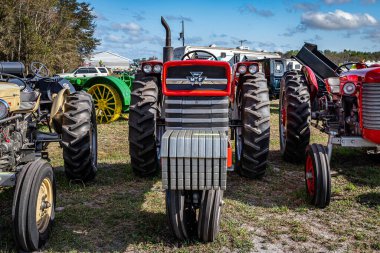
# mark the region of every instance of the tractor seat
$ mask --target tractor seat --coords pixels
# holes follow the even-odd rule
[[[35,91],[22,91],[20,94],[20,98],[21,102],[19,110],[24,111],[34,110],[36,106],[36,104],[39,98],[39,93]]]

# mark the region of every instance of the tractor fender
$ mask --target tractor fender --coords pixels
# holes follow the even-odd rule
[[[87,90],[86,91],[92,86],[96,84],[107,84],[116,89],[120,96],[122,103],[122,111],[125,112],[129,110],[131,91],[127,84],[123,81],[122,80],[112,76],[107,76],[103,77],[95,77],[91,78],[86,82],[84,84],[84,90]]]
[[[52,106],[51,108],[49,124],[55,131],[55,132],[60,133],[62,132],[62,118],[64,111],[64,105],[66,101],[66,97],[71,94],[70,89],[66,88],[59,91],[58,94],[53,94],[52,98],[53,100]]]
[[[303,74],[304,74],[309,85],[310,97],[310,101],[313,102],[318,92],[318,83],[315,75],[311,68],[307,66],[303,66],[302,69]]]

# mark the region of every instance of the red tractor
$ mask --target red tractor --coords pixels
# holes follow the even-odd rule
[[[318,50],[316,45],[306,43],[295,57],[303,66],[300,71],[290,71],[285,74],[281,82],[279,120],[281,152],[285,160],[292,162],[305,161],[305,179],[308,198],[311,204],[319,208],[323,208],[330,204],[331,190],[330,161],[334,145],[346,147],[358,147],[378,150],[380,146],[380,66],[369,66],[360,62],[351,62],[338,66],[331,61]],[[329,135],[327,148],[319,144],[309,144],[310,136],[310,125]]]
[[[197,234],[202,241],[213,241],[219,230],[223,193],[227,185],[227,171],[235,168],[240,174],[249,178],[261,178],[265,173],[269,147],[269,118],[270,114],[268,89],[266,81],[258,63],[254,62],[241,63],[235,66],[233,72],[229,63],[220,61],[212,54],[206,51],[197,50],[186,53],[180,61],[173,61],[173,52],[170,29],[164,18],[160,19],[166,30],[166,45],[163,50],[164,63],[153,61],[143,63],[141,72],[133,85],[129,122],[129,133],[131,164],[134,172],[139,175],[146,176],[154,174],[161,168],[162,172],[162,185],[166,192],[166,209],[170,227],[174,235],[181,240],[187,239]],[[233,161],[231,139],[235,139],[235,167]]]

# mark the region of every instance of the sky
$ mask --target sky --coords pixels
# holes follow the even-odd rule
[[[224,47],[236,47],[240,45],[239,40],[248,40],[243,44],[253,50],[278,51],[283,52],[300,49],[304,42],[310,42],[318,45],[319,49],[323,50],[327,49],[337,51],[349,50],[366,51],[380,51],[380,0],[316,0],[312,1],[274,0],[159,0],[87,0],[94,8],[93,12],[97,17],[95,22],[97,26],[95,36],[102,42],[95,51],[111,51],[131,59],[155,56],[161,59],[164,43],[165,33],[159,18],[164,15],[172,30],[172,42],[174,47],[181,46],[182,42],[178,40],[182,19],[185,23],[185,33],[186,45],[201,46],[207,46],[213,44]]]

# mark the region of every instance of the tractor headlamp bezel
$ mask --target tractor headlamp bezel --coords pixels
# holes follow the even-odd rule
[[[253,64],[249,66],[248,71],[252,74],[256,74],[254,73],[258,72],[258,66],[254,64]]]
[[[245,74],[247,71],[247,66],[245,65],[240,65],[238,68],[238,73],[241,74]]]
[[[3,119],[7,117],[9,113],[10,108],[8,103],[5,100],[1,99],[0,100],[0,119]]]
[[[158,64],[156,64],[155,66],[154,64],[153,71],[153,72],[157,74],[161,73],[162,69],[162,65]]]
[[[346,82],[348,83],[345,83],[343,87],[343,91],[345,95],[351,95],[355,93],[356,91],[356,86],[355,84],[351,82]]]
[[[143,67],[143,72],[147,74],[151,73],[152,71],[152,66],[149,64],[145,64]]]

